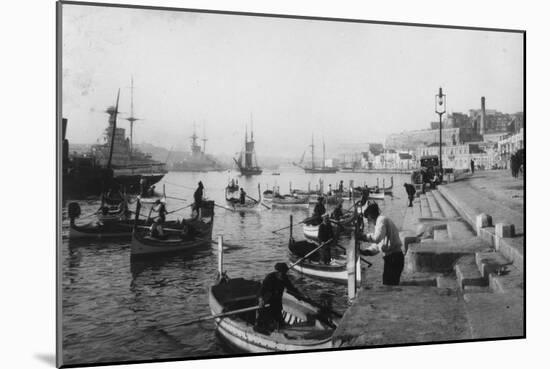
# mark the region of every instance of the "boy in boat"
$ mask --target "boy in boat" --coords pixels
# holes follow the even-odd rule
[[[318,234],[318,238],[319,244],[326,242],[334,238],[332,227],[330,223],[329,214],[324,214],[322,223],[319,226]],[[323,247],[319,250],[320,258],[321,262],[327,265],[331,263],[331,242]]]
[[[282,314],[282,297],[285,290],[298,297],[302,296],[300,292],[294,286],[288,278],[287,273],[289,269],[286,263],[279,263],[275,264],[275,271],[268,274],[263,281],[259,292],[258,301],[259,309],[256,316],[256,322],[254,330],[268,335],[271,331],[280,329],[284,324],[284,320]],[[268,307],[263,307],[268,304]]]
[[[246,200],[246,193],[242,187],[240,189],[240,195],[239,200],[240,198],[240,204],[245,204]]]
[[[203,187],[202,181],[198,181],[198,186],[193,196],[194,196],[194,201],[193,212],[196,212],[195,219],[198,219],[200,216],[200,210],[202,205],[203,195],[204,185]]]
[[[413,185],[406,183],[404,183],[404,186],[408,196],[409,202],[408,207],[412,207],[413,205],[414,196],[416,192],[415,188]]]
[[[404,255],[402,251],[402,244],[399,235],[399,230],[390,218],[380,215],[379,206],[375,203],[370,203],[364,213],[364,216],[367,218],[368,222],[375,225],[374,232],[363,235],[362,240],[376,244],[359,250],[366,255],[371,256],[378,254],[381,250],[384,254],[383,285],[398,285],[404,265]]]

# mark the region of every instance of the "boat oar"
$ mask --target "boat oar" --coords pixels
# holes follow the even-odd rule
[[[290,225],[276,230],[272,231],[272,233],[275,233],[279,231],[287,229],[294,225],[298,225],[310,220],[311,220],[315,217],[309,217],[295,224]]]
[[[194,203],[181,208],[168,212],[167,213],[167,214],[171,214],[185,209],[190,207],[194,205],[194,204]]]
[[[360,255],[361,260],[367,264],[369,268],[372,266],[372,263],[367,260],[367,259]],[[337,244],[336,245],[336,246],[344,250],[345,251],[347,251],[346,248]]]
[[[246,195],[246,197],[252,200],[256,203],[260,202],[259,201],[252,197],[248,195]]]
[[[178,200],[186,202],[188,200],[181,198],[174,197],[168,196],[163,196],[166,198],[171,199]]]
[[[300,263],[305,259],[312,255],[312,254],[320,249],[324,246],[332,241],[333,240],[332,238],[324,242],[319,246],[305,255],[305,256],[301,258],[294,263],[289,266],[289,270],[291,269]]]
[[[261,308],[263,308],[258,305],[250,307],[249,307],[218,314],[205,316],[191,320],[176,324],[171,326],[172,327],[184,326],[203,321],[219,318],[230,316],[236,314],[252,311],[257,310]],[[269,304],[267,304],[262,307],[269,307]]]

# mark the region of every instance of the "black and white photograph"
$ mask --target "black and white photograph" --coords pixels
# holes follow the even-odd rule
[[[526,107],[525,29],[462,26],[351,19],[57,1],[57,353],[58,367],[237,357],[264,354],[312,353],[417,345],[522,339],[526,337],[525,261]]]

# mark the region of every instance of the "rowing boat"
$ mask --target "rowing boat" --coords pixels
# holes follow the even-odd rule
[[[354,222],[354,217],[352,212],[347,212],[344,216],[337,220],[335,219],[330,219],[331,224],[334,232],[336,233],[349,232],[353,230]],[[305,237],[311,240],[317,241],[319,226],[316,222],[304,222],[302,227],[303,231]]]
[[[131,251],[131,256],[138,256],[191,250],[200,247],[210,247],[214,218],[214,201],[203,201],[199,212],[200,216],[196,219],[184,219],[180,225],[176,228],[164,227],[165,237],[154,237],[149,235],[149,231],[135,227],[132,234]],[[136,222],[138,221],[140,205],[139,200],[136,212]]]
[[[320,261],[320,257],[318,252],[315,252],[309,257],[298,263],[293,269],[302,274],[317,278],[322,279],[345,283],[348,279],[348,274],[345,256],[332,259],[330,264],[325,264]],[[320,245],[306,240],[300,241],[296,241],[291,237],[289,241],[289,258],[292,263],[294,263],[308,254]],[[360,281],[360,275],[358,274],[357,280]],[[323,247],[329,247],[328,245]]]
[[[289,206],[293,207],[298,206],[309,206],[308,196],[296,196],[287,194],[285,195],[275,195],[272,199],[272,203],[274,207],[282,207]]]
[[[332,348],[332,336],[336,326],[329,317],[324,317],[319,307],[285,292],[283,296],[283,315],[286,324],[278,330],[257,332],[254,327],[256,312],[250,311],[215,319],[216,328],[221,337],[231,345],[245,352],[256,353],[286,351],[305,351]],[[261,286],[261,282],[240,278],[232,279],[222,278],[209,291],[209,303],[212,315],[220,314],[224,312],[257,305],[258,301],[257,297]]]

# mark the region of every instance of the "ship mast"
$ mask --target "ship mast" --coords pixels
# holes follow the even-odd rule
[[[203,139],[202,137],[203,145],[203,151],[204,155],[206,152],[205,147],[206,149],[206,142],[208,139],[206,137],[205,131],[205,127],[203,124]]]
[[[311,168],[313,169],[315,168],[314,161],[314,141],[313,134],[312,132],[312,136],[311,151],[311,158],[312,164]]]
[[[112,123],[113,121],[112,130],[112,135],[110,145],[109,158],[107,164],[107,166],[108,170],[111,166],[115,138],[116,128],[116,120],[118,112],[119,101],[120,91],[120,87],[117,93],[116,106],[115,104],[114,112],[112,112]],[[108,109],[109,114],[111,114],[110,109]]]
[[[134,117],[134,111],[133,98],[134,86],[133,75],[131,78],[131,104],[130,117],[126,118],[126,120],[130,122],[130,155],[132,154],[133,150],[133,125],[135,121],[139,120],[140,119]]]
[[[323,139],[323,157],[322,168],[325,168],[325,146],[324,137]]]

